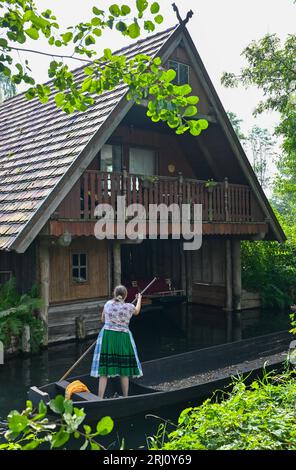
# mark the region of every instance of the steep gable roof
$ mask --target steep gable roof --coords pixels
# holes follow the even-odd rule
[[[56,108],[53,92],[47,104],[41,104],[37,98],[29,102],[23,93],[4,102],[0,107],[0,249],[19,249],[15,243],[38,212],[46,210],[43,206],[48,197],[61,180],[96,133],[101,130],[114,111],[123,100],[126,106],[130,106],[124,97],[128,88],[124,84],[114,90],[95,97],[95,104],[83,113],[79,112],[69,115]],[[153,56],[157,55],[163,46],[176,30],[176,26],[163,32],[159,33],[137,42],[116,52],[118,54],[125,54],[127,58],[131,58],[138,54],[143,53]],[[83,66],[73,72],[78,81],[84,79]]]

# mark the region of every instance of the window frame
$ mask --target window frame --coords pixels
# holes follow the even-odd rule
[[[178,69],[177,76],[174,82],[176,85],[183,85],[187,83],[181,84],[180,81],[180,65],[185,66],[187,67],[188,73],[188,82],[187,82],[190,86],[190,71],[191,67],[190,64],[174,59],[169,59],[168,62],[168,69],[172,69],[175,70],[174,68],[170,66],[170,62],[174,62],[178,65]],[[176,84],[175,82],[176,80]]]
[[[132,144],[134,145],[129,145],[127,150],[128,162],[128,173],[131,174],[142,176],[159,176],[159,149],[156,148],[151,146]],[[133,173],[131,173],[130,168],[130,149],[149,150],[153,152],[154,152],[154,156],[155,174],[153,175],[144,175]]]
[[[84,285],[89,284],[89,267],[88,252],[87,250],[79,251],[75,250],[70,252],[70,273],[71,283],[75,285]],[[73,269],[78,269],[78,276],[80,273],[80,269],[84,269],[85,267],[86,273],[86,279],[84,280],[76,280],[73,275]],[[80,255],[85,255],[86,259],[86,261],[85,265],[81,265],[80,262]],[[73,261],[73,257],[74,255],[78,255],[79,264],[78,265],[74,265]]]
[[[124,151],[122,142],[118,142],[114,141],[110,142],[109,141],[105,143],[100,150],[98,155],[99,159],[99,170],[100,172],[115,173],[121,173],[122,171],[123,165]],[[102,170],[102,150],[105,145],[111,146],[112,148],[112,172],[106,170]],[[116,147],[120,147],[120,170],[116,172],[114,171],[113,148],[113,147]]]

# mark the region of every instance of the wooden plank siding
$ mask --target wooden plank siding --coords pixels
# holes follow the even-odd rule
[[[34,241],[29,247],[25,253],[21,254],[13,252],[0,251],[0,271],[6,272],[8,277],[10,275],[16,279],[16,287],[18,292],[23,293],[27,292],[32,286],[36,281],[38,276],[37,261],[37,254],[36,241]]]
[[[109,288],[108,285],[108,262],[107,241],[99,241],[94,238],[90,238],[81,237],[73,240],[69,247],[64,247],[56,245],[50,248],[50,304],[72,301],[104,297],[108,295]],[[88,265],[88,276],[86,283],[78,283],[72,280],[71,263],[71,254],[77,252],[87,253]]]

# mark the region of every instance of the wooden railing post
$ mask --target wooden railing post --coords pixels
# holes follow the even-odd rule
[[[227,223],[230,219],[229,214],[229,188],[228,179],[229,178],[225,177],[224,182],[224,204],[225,216],[225,220]]]

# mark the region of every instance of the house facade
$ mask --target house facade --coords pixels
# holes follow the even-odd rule
[[[110,296],[114,286],[120,282],[131,283],[136,280],[149,280],[155,276],[169,280],[170,286],[185,291],[188,301],[239,311],[243,305],[241,282],[240,240],[285,240],[285,236],[251,167],[187,30],[180,25],[136,43],[118,52],[131,57],[139,53],[160,57],[167,66],[176,70],[178,83],[189,83],[199,99],[199,116],[208,120],[209,128],[197,137],[186,134],[179,136],[163,123],[154,123],[147,118],[145,104],[136,105],[126,100],[126,88],[121,86],[96,98],[95,103],[88,111],[69,116],[56,108],[52,95],[48,104],[40,104],[37,100],[27,101],[23,94],[7,100],[0,108],[0,284],[14,275],[19,291],[25,291],[36,281],[40,284],[44,306],[41,314],[48,327],[48,342],[60,341],[76,337],[76,319],[83,315],[88,335],[98,332],[98,309]],[[126,204],[139,203],[148,210],[149,204],[202,204],[202,247],[198,250],[185,252],[182,239],[172,237],[173,227],[170,221],[168,239],[161,239],[158,221],[156,237],[133,240],[115,235],[114,240],[95,238],[95,228],[98,218],[95,211],[98,204],[110,204],[117,212],[117,196],[125,196]],[[83,68],[75,71],[77,81],[83,77]]]

